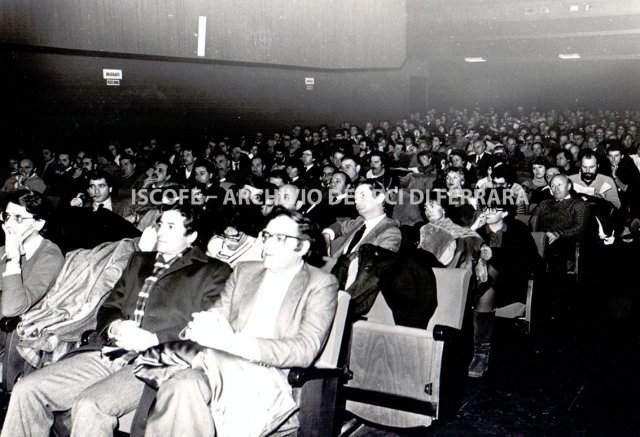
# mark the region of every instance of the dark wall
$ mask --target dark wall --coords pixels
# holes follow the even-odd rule
[[[114,53],[207,59],[221,61],[258,63],[339,69],[368,68],[400,68],[406,56],[406,17],[405,0],[352,0],[345,2],[330,0],[298,1],[280,0],[125,0],[3,0],[0,9],[0,42],[38,46]],[[205,43],[201,54],[197,51],[199,38]],[[206,25],[199,27],[200,16],[206,19]]]
[[[255,129],[271,130],[289,128],[294,122],[316,126],[321,122],[336,126],[339,122],[402,117],[409,112],[409,67],[386,70],[328,71],[233,64],[219,64],[95,57],[56,53],[27,52],[15,49],[6,51],[0,58],[0,96],[2,104],[1,126],[4,140],[30,144],[40,141],[102,142],[114,138],[145,140],[152,136],[181,139],[212,134],[250,132]],[[107,86],[102,74],[102,68],[122,69],[123,78],[119,87]],[[314,77],[313,90],[306,90],[305,77]]]
[[[519,105],[536,106],[541,109],[584,106],[589,108],[618,109],[636,109],[640,103],[640,61],[591,61],[570,60],[547,63],[506,63],[500,64],[484,63],[436,64],[429,70],[432,74],[428,83],[428,105],[442,109],[452,106],[460,108],[471,107],[477,103],[486,108],[490,106],[503,109],[512,109]]]

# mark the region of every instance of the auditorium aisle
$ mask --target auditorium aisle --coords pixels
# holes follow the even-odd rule
[[[533,335],[525,335],[508,320],[498,320],[489,374],[480,380],[467,379],[467,385],[460,410],[452,420],[432,427],[405,431],[385,430],[366,425],[353,433],[353,437],[477,436],[605,436],[609,437],[640,436],[640,312],[638,308],[639,284],[632,284],[623,290],[600,290],[599,308],[586,318],[583,312],[569,314],[563,323],[557,322],[539,326]]]

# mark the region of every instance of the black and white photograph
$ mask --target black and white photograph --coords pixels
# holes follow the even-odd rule
[[[0,17],[0,437],[249,437],[640,436],[640,280],[636,277],[640,249],[640,0],[1,0]]]

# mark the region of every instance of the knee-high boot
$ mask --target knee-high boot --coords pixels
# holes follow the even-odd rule
[[[488,312],[479,312],[473,309],[474,344],[474,355],[468,370],[468,376],[474,378],[481,378],[488,367],[491,345],[491,339],[495,314],[495,310]]]

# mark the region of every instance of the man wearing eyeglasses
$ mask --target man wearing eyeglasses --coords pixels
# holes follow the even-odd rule
[[[72,436],[111,436],[117,424],[117,418],[136,408],[145,384],[134,377],[130,362],[140,352],[160,343],[178,339],[179,333],[194,312],[210,307],[219,296],[230,273],[230,268],[225,264],[205,256],[200,249],[191,247],[197,236],[192,209],[187,205],[173,205],[163,211],[157,228],[150,228],[143,237],[151,239],[156,252],[135,252],[104,304],[98,309],[97,324],[101,344],[87,346],[83,351],[37,371],[19,381],[14,388],[1,436],[48,436],[56,412],[72,411]]]
[[[224,291],[212,310],[195,314],[184,333],[185,338],[200,344],[193,353],[192,367],[161,381],[155,404],[147,423],[146,435],[206,436],[219,435],[266,435],[260,432],[277,428],[296,408],[287,379],[287,369],[312,365],[328,335],[336,309],[338,284],[335,277],[313,266],[320,262],[323,249],[322,241],[315,238],[317,231],[313,223],[295,211],[278,208],[262,233],[264,260],[260,262],[239,263],[226,284]],[[155,381],[156,365],[143,365],[156,356],[159,360],[168,353],[162,345],[149,351],[137,361],[136,375],[147,381]],[[296,424],[290,420],[283,426],[291,432]]]

